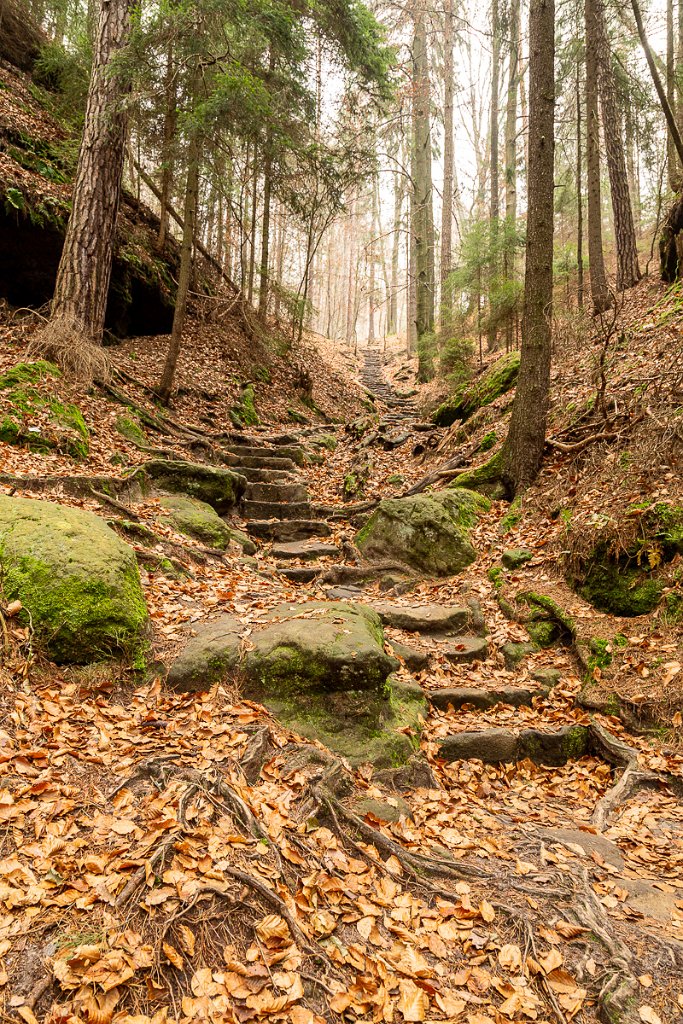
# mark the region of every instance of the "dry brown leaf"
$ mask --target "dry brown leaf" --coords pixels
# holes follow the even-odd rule
[[[403,979],[399,986],[399,997],[397,1003],[397,1008],[402,1014],[405,1021],[412,1022],[424,1021],[429,1007],[429,999],[426,993],[410,979]]]
[[[639,1008],[638,1012],[641,1020],[646,1024],[662,1024],[661,1018],[653,1008],[647,1005],[644,1005]]]

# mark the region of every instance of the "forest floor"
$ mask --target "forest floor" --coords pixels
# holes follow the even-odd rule
[[[390,594],[394,604],[453,606],[475,598],[485,619],[489,649],[483,660],[453,665],[438,637],[418,638],[430,657],[428,669],[399,671],[429,693],[444,687],[534,687],[534,673],[554,668],[559,678],[551,693],[536,691],[527,706],[429,708],[419,743],[426,772],[401,782],[364,764],[354,769],[295,735],[229,685],[181,696],[166,689],[162,674],[199,624],[229,610],[249,632],[276,606],[328,599],[334,587],[323,579],[297,585],[280,575],[267,543],[248,565],[233,552],[208,559],[198,543],[157,524],[155,499],[130,502],[129,512],[160,534],[160,555],[172,548],[189,573],[181,581],[143,567],[141,574],[153,629],[154,669],[145,677],[126,667],[57,668],[33,651],[29,630],[8,615],[2,665],[0,818],[4,823],[0,869],[0,983],[7,1020],[134,1024],[169,1021],[460,1021],[468,1023],[612,1021],[672,1024],[683,1012],[683,763],[680,740],[681,631],[653,616],[622,621],[596,612],[569,589],[559,568],[568,525],[582,535],[597,519],[646,496],[682,502],[675,430],[658,429],[681,375],[681,298],[646,283],[620,312],[620,329],[606,340],[585,323],[558,331],[550,436],[577,441],[562,431],[594,392],[603,347],[611,400],[623,411],[618,438],[550,456],[538,482],[512,520],[508,503],[494,501],[472,534],[479,558],[457,578],[416,580],[409,591]],[[242,429],[258,439],[303,428],[291,415],[325,423],[338,444],[321,462],[301,469],[314,500],[349,514],[331,522],[340,549],[353,537],[357,511],[342,499],[343,480],[358,462],[360,440],[345,425],[370,413],[360,378],[361,360],[312,340],[293,362],[284,350],[244,353],[239,340],[195,319],[178,374],[179,397],[166,419],[151,398],[163,355],[164,338],[136,338],[111,351],[119,402],[111,391],[59,382],[60,400],[78,405],[90,431],[88,459],[0,444],[4,492],[38,496],[47,499],[115,518],[100,499],[72,492],[65,480],[77,474],[120,474],[162,448],[167,456],[203,458],[197,434],[218,445],[251,380],[263,426]],[[403,493],[464,447],[475,450],[486,433],[503,437],[510,394],[483,415],[473,432],[412,430],[396,450],[373,446],[361,503]],[[440,740],[460,732],[584,726],[592,736],[590,752],[553,768],[525,759],[503,765],[442,758]],[[531,548],[533,559],[505,580],[507,598],[523,586],[553,597],[578,626],[573,642],[539,651],[510,668],[502,648],[529,639],[524,625],[505,614],[494,572],[504,548]],[[34,324],[7,316],[0,327],[0,374],[22,359]],[[619,698],[621,714],[590,710],[579,701],[586,673]],[[387,354],[387,374],[397,388],[413,389],[413,365],[396,350]],[[610,664],[584,664],[582,638],[605,638]],[[133,403],[145,442],[125,440],[116,425]],[[415,635],[388,627],[387,650],[414,643]],[[361,599],[371,605],[387,596],[371,581]]]

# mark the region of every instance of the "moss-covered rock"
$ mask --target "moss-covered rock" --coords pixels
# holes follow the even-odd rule
[[[683,552],[683,507],[663,502],[640,504],[629,509],[624,521],[624,532],[636,522],[638,531],[634,540],[623,550],[618,551],[610,532],[614,524],[608,523],[605,528],[606,534],[599,536],[593,548],[569,574],[569,582],[580,595],[599,610],[621,616],[632,617],[651,613],[659,605],[668,583],[666,567],[675,557]]]
[[[508,496],[506,488],[502,481],[501,477],[503,466],[502,449],[476,469],[466,471],[458,475],[449,486],[468,489],[485,495],[494,500],[503,499]]]
[[[527,548],[511,548],[503,551],[501,558],[502,563],[505,568],[511,570],[517,569],[532,559],[534,555],[533,551]]]
[[[604,561],[595,560],[590,566],[583,581],[577,588],[578,593],[598,610],[626,617],[634,617],[650,613],[658,606],[665,584],[654,574],[643,570],[636,565],[629,566],[626,562],[615,562],[603,555]]]
[[[478,515],[489,508],[487,500],[481,496],[463,489],[448,489],[431,493],[384,500],[357,534],[355,542],[365,557],[375,560],[394,560],[421,571],[430,576],[444,576],[456,574],[474,561],[477,553],[471,541],[469,531],[475,525]]]
[[[54,389],[54,381],[62,375],[57,367],[46,361],[41,360],[31,363],[19,363],[0,376],[0,440],[41,452],[56,451],[76,459],[86,458],[89,453],[89,432],[81,411],[77,406],[63,402]]]
[[[99,517],[85,511],[42,501],[0,496],[0,563],[5,600],[20,599],[38,640],[53,659],[59,662],[87,663],[120,652],[131,654],[140,648],[145,632],[147,612],[134,553]]]
[[[460,385],[453,395],[437,408],[432,417],[432,421],[438,426],[449,426],[458,420],[465,421],[479,409],[490,404],[515,386],[519,370],[520,356],[518,352],[513,352],[500,358],[475,380]]]
[[[127,440],[138,446],[143,446],[147,444],[147,439],[145,434],[138,419],[132,415],[122,415],[117,418],[115,425],[117,432]]]
[[[404,763],[413,751],[426,705],[422,689],[389,678],[398,663],[384,652],[382,627],[379,617],[370,608],[352,603],[314,602],[301,606],[282,605],[270,611],[268,623],[249,634],[249,650],[241,650],[240,633],[244,629],[229,615],[200,631],[173,666],[168,681],[175,689],[204,689],[220,679],[236,679],[245,697],[263,703],[280,721],[307,738],[316,739],[355,763],[370,761],[380,766]]]
[[[158,489],[172,493],[180,493],[204,502],[222,514],[233,508],[245,491],[247,480],[239,474],[226,468],[181,461],[152,460],[144,465],[144,474]]]
[[[242,389],[239,402],[230,410],[230,416],[232,421],[235,426],[242,427],[254,426],[259,425],[260,419],[256,407],[256,397],[255,388],[252,383],[247,383]]]
[[[232,541],[239,544],[245,554],[252,554],[257,550],[254,542],[242,532],[228,526],[211,506],[199,500],[182,495],[163,495],[160,499],[161,508],[169,515],[164,517],[178,532],[200,541],[209,547],[226,550]]]

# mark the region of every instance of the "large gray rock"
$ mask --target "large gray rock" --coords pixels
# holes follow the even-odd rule
[[[468,532],[476,523],[479,514],[490,506],[488,501],[480,495],[464,489],[450,489],[429,494],[420,494],[408,497],[383,500],[356,536],[356,544],[364,556],[370,560],[387,560],[399,562],[418,570],[429,576],[445,576],[457,574],[474,561],[477,555]]]
[[[145,637],[147,612],[135,554],[98,516],[85,511],[46,501],[0,496],[0,569],[4,597],[7,601],[20,600],[38,641],[55,661],[83,664],[119,653],[132,655],[140,649]]]
[[[223,678],[237,681],[244,697],[264,704],[280,721],[307,738],[317,739],[355,763],[370,761],[379,766],[404,763],[416,747],[404,730],[419,734],[419,716],[425,713],[426,701],[420,688],[407,686],[389,676],[399,664],[384,652],[382,627],[378,615],[366,606],[349,603],[313,602],[300,605],[282,605],[270,611],[264,625],[253,625],[246,644],[240,640],[243,630],[238,621],[229,615],[200,630],[169,671],[168,683],[176,690],[204,689]]]
[[[144,464],[144,474],[159,490],[183,494],[206,503],[222,515],[236,505],[246,488],[246,479],[238,473],[226,468],[188,462],[180,460],[175,461],[153,460]]]

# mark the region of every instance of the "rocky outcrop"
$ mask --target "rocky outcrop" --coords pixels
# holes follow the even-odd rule
[[[83,664],[118,653],[131,654],[140,648],[144,638],[147,615],[135,554],[99,517],[82,510],[38,500],[0,496],[0,561],[4,599],[21,601],[26,619],[35,633],[36,640],[55,661]]]
[[[382,627],[378,616],[368,607],[350,603],[314,602],[296,606],[285,605],[272,609],[263,625],[241,639],[242,630],[237,620],[229,615],[200,630],[171,668],[168,678],[169,685],[179,691],[203,690],[220,680],[236,680],[244,697],[264,704],[280,721],[307,738],[318,740],[355,763],[370,761],[381,767],[405,762],[415,748],[405,730],[419,733],[419,718],[427,706],[421,688],[390,677],[399,664],[384,652]]]
[[[470,537],[470,529],[475,525],[478,515],[489,508],[488,501],[482,496],[463,489],[450,489],[414,496],[383,500],[356,536],[356,545],[368,560],[389,560],[402,563],[429,576],[445,576],[457,574],[476,559],[477,554]]]

